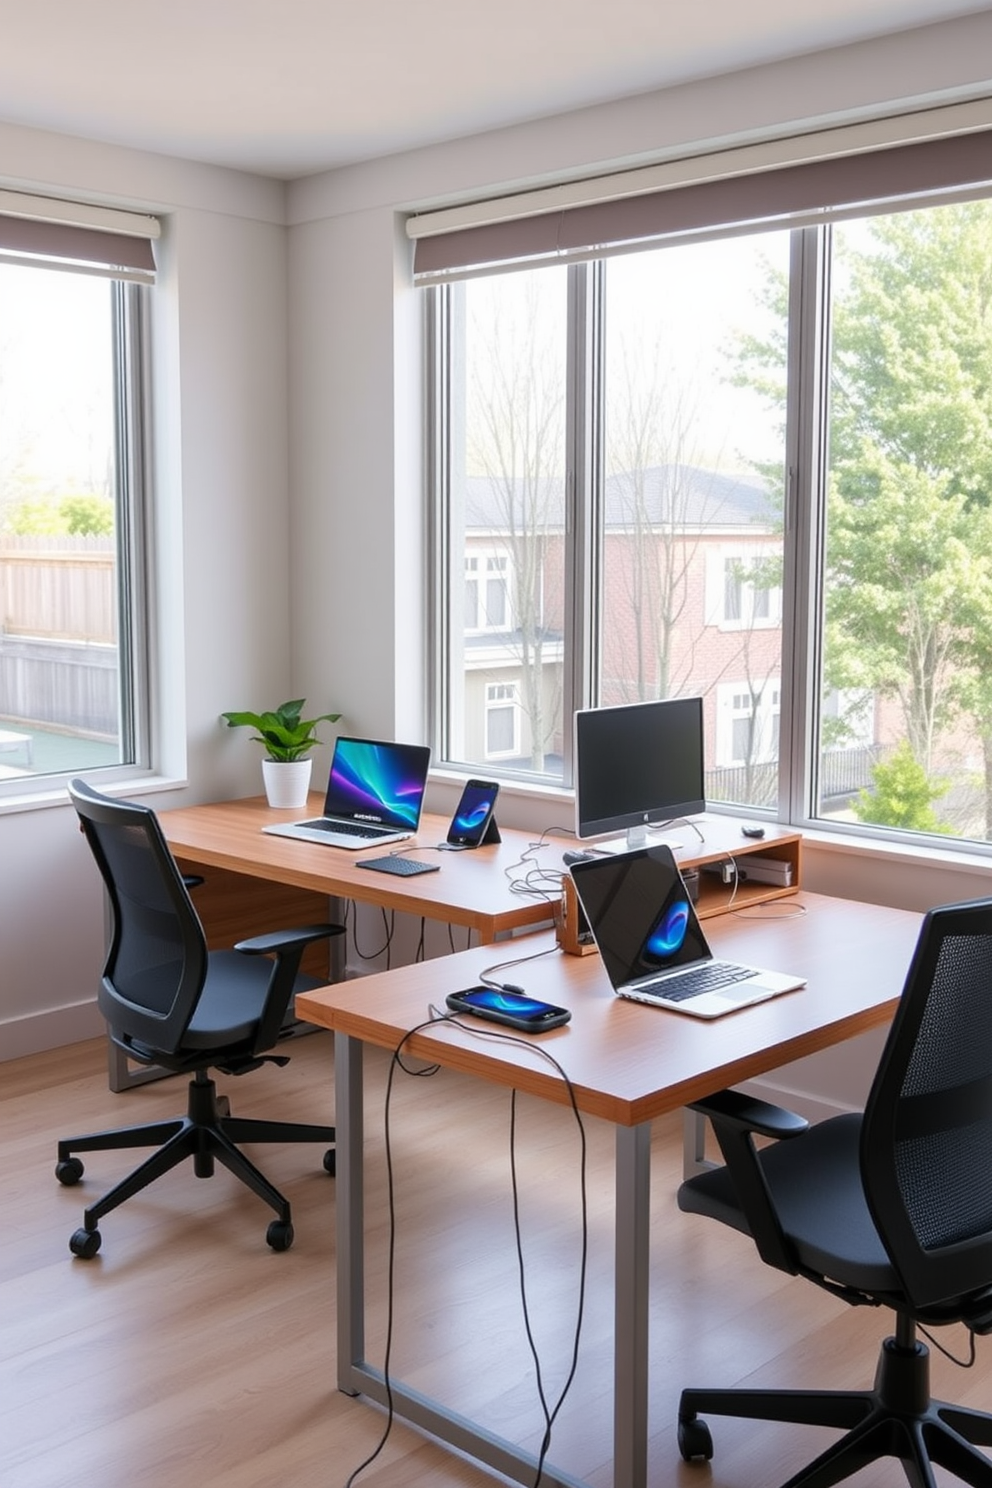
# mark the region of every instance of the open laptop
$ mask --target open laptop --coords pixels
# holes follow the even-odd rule
[[[322,817],[265,826],[263,832],[353,850],[401,841],[414,835],[419,825],[430,760],[430,747],[354,738],[339,737],[335,745]]]
[[[713,1018],[805,985],[804,978],[714,959],[669,846],[660,844],[622,854],[600,857],[570,865],[577,896],[615,992],[620,996],[700,1017]]]

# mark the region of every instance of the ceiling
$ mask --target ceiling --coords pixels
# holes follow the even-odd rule
[[[284,178],[294,177],[706,76],[990,8],[987,0],[709,0],[503,0],[483,6],[478,0],[168,0],[164,5],[132,0],[0,0],[0,120]]]

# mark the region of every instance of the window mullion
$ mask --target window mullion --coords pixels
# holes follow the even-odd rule
[[[811,820],[816,787],[822,666],[822,603],[825,527],[829,337],[829,227],[796,230],[792,239],[790,283],[783,599],[783,690],[780,729],[779,819],[797,824]]]
[[[566,439],[567,459],[565,582],[565,658],[563,709],[563,772],[566,785],[572,782],[572,737],[569,722],[577,709],[588,706],[597,698],[600,654],[599,619],[601,604],[602,530],[603,308],[603,265],[590,262],[569,269]]]

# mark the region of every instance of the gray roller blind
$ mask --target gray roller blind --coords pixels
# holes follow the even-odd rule
[[[160,233],[158,220],[150,216],[0,191],[0,260],[79,267],[88,272],[149,282],[154,280],[156,266],[152,242]]]
[[[428,281],[494,266],[605,255],[682,234],[725,227],[782,223],[832,212],[875,206],[992,182],[992,129],[750,172],[574,206],[422,236],[415,232],[415,277]]]

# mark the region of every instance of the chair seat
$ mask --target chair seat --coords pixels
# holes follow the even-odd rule
[[[758,1154],[782,1227],[803,1266],[847,1287],[890,1295],[900,1290],[900,1283],[871,1217],[860,1178],[859,1151],[862,1117],[853,1113],[823,1121],[792,1140],[778,1142]],[[711,1217],[748,1235],[750,1230],[725,1167],[689,1178],[678,1190],[679,1208]]]

